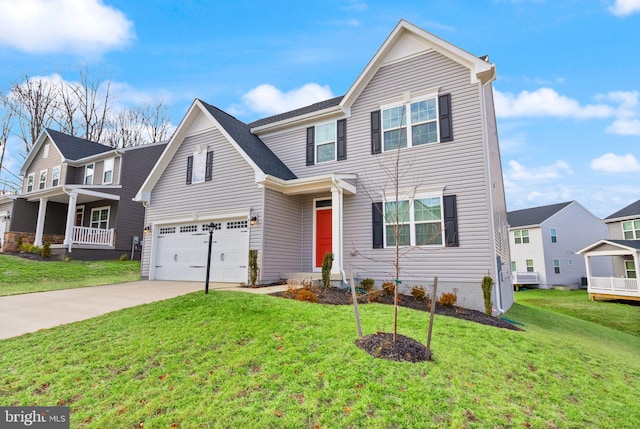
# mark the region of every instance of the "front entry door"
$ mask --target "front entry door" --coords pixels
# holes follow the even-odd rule
[[[315,267],[321,267],[324,257],[327,252],[332,252],[332,208],[316,209],[316,246]]]

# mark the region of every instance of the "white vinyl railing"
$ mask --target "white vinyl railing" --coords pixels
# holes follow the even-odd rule
[[[602,293],[607,294],[640,297],[640,279],[609,277],[589,277],[588,286],[588,293]]]
[[[539,284],[538,272],[512,272],[512,284]]]
[[[73,226],[73,236],[72,240],[74,244],[106,245],[111,246],[113,243],[114,229],[104,229],[85,227]]]

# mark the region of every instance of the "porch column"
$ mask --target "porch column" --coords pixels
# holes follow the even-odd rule
[[[69,194],[68,212],[65,233],[64,245],[68,247],[68,251],[71,252],[72,250],[73,235],[73,231],[75,224],[76,207],[77,199],[77,193],[73,192]]]
[[[342,270],[342,229],[343,197],[342,190],[335,186],[332,186],[331,190],[332,196],[332,252],[334,257],[331,272],[333,274],[340,274]]]
[[[38,215],[35,234],[34,245],[37,246],[42,246],[43,233],[46,214],[46,210],[48,198],[40,198],[39,202],[39,206]]]

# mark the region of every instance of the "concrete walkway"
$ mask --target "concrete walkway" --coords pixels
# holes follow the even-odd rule
[[[204,292],[204,282],[148,281],[149,280],[109,285],[16,295],[0,297],[0,340],[94,317],[125,308],[163,300],[198,291]],[[223,283],[213,283],[209,285],[209,290],[241,291],[251,293],[266,294],[286,290],[286,286],[279,286],[260,288],[245,288],[235,284]]]

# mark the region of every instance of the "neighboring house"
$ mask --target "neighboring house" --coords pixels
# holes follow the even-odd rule
[[[22,242],[40,245],[50,241],[54,254],[69,254],[76,259],[117,259],[123,254],[140,258],[140,244],[134,243],[135,238],[142,239],[144,223],[144,207],[133,201],[133,197],[155,163],[166,144],[153,144],[123,149],[116,149],[49,129],[45,129],[41,134],[28,155],[20,173],[24,177],[22,193],[13,200],[10,231],[6,234],[5,250],[17,251],[18,238],[22,237]]]
[[[580,249],[596,240],[607,238],[607,228],[600,219],[591,213],[576,201],[555,204],[508,212],[511,258],[512,284],[529,285],[541,288],[550,288],[554,286],[568,286],[574,288],[585,286],[584,281],[587,275],[584,258],[576,254]],[[605,260],[600,260],[596,263],[602,272],[611,272],[611,264]]]
[[[591,298],[614,298],[640,300],[640,278],[638,274],[640,270],[640,199],[604,219],[609,231],[609,239],[598,241],[580,250],[586,262],[589,281],[588,291]],[[613,262],[613,274],[601,271],[593,261],[605,257]]]
[[[396,200],[394,167],[399,159],[398,191],[401,227],[401,280],[405,290],[415,284],[430,286],[437,275],[439,291],[458,290],[458,305],[484,310],[480,281],[489,273],[497,283],[492,297],[497,311],[506,311],[514,301],[508,262],[509,255],[506,210],[492,91],[495,69],[486,57],[477,57],[403,20],[399,23],[345,95],[247,124],[198,99],[193,102],[152,172],[135,197],[147,206],[145,243],[141,270],[144,278],[204,281],[207,262],[208,224],[214,222],[211,281],[247,283],[249,249],[258,250],[259,282],[268,283],[282,279],[318,277],[325,252],[333,252],[332,278],[336,283],[369,277],[380,283],[394,278],[395,238],[393,232],[393,214]]]
[[[14,195],[0,195],[0,252],[4,251],[3,250],[3,245],[5,241],[4,234],[5,236],[5,232],[10,230],[11,216],[13,204]]]

